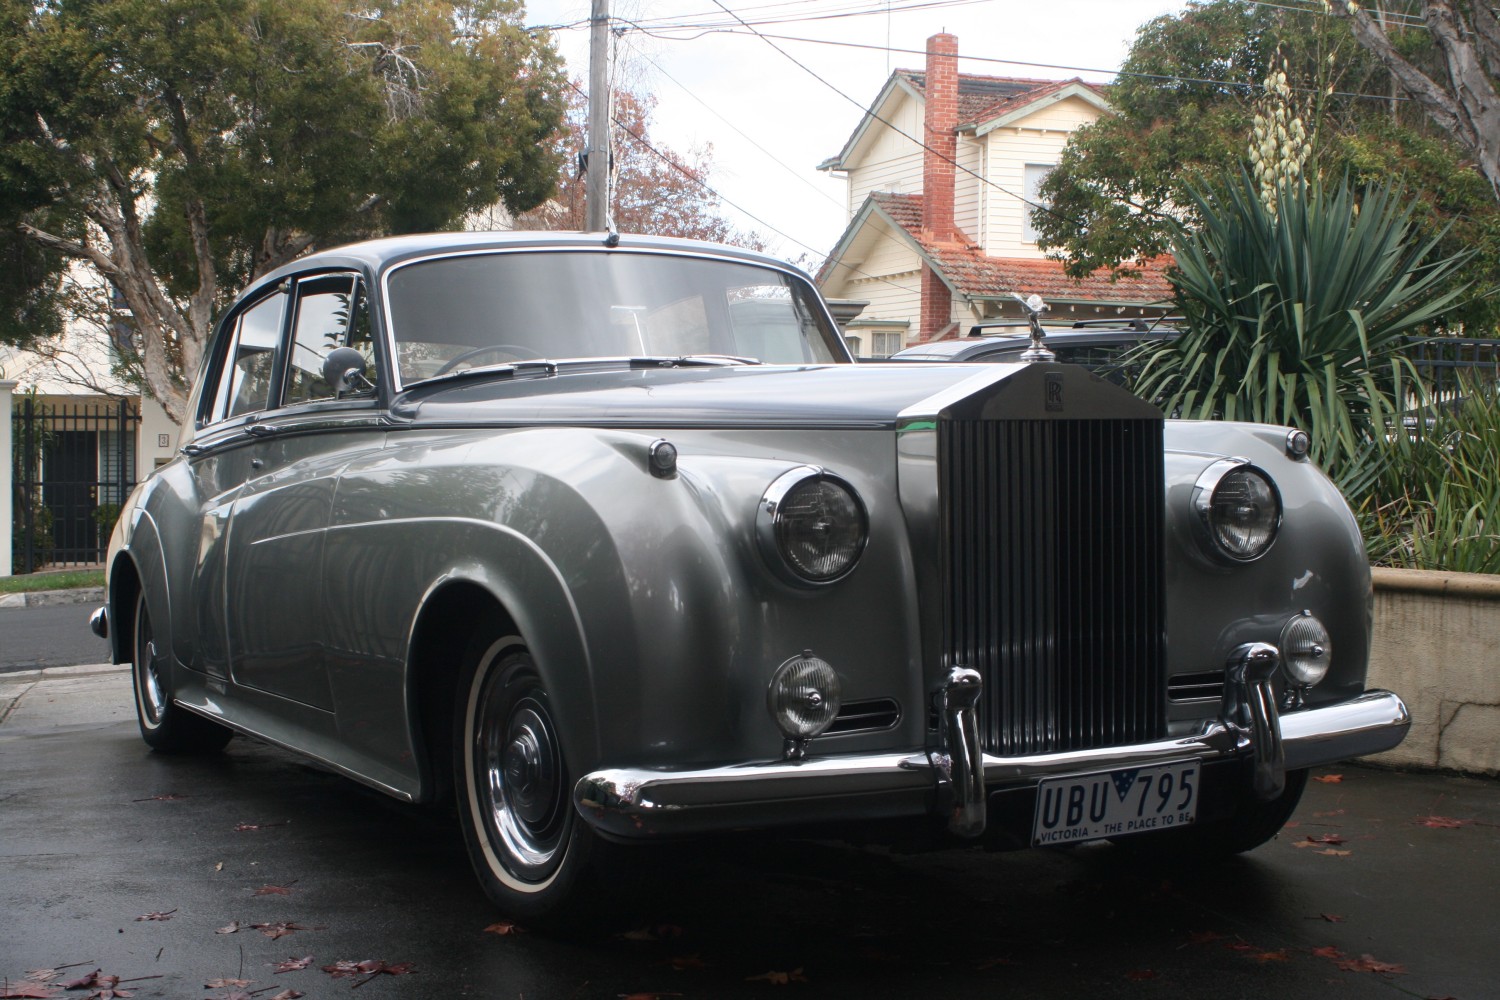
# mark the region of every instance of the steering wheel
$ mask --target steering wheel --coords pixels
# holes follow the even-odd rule
[[[544,356],[533,349],[519,345],[507,344],[494,344],[479,347],[462,353],[448,360],[430,376],[434,378],[447,373],[457,366],[474,358],[492,353],[508,353],[514,360],[539,360]]]

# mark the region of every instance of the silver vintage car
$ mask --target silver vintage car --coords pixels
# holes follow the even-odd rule
[[[1398,696],[1366,687],[1372,585],[1355,522],[1336,490],[1305,458],[1306,437],[1281,427],[1164,421],[1160,411],[1079,367],[1056,364],[854,365],[817,291],[801,271],[757,254],[683,241],[604,235],[475,233],[391,238],[313,254],[254,283],[219,322],[175,458],[139,485],[120,516],[109,554],[108,603],[93,623],[132,670],[141,734],[158,751],[217,751],[237,732],[294,750],[403,801],[453,801],[480,881],[496,904],[522,919],[555,918],[581,897],[598,847],[733,830],[890,821],[944,844],[1057,845],[1108,839],[1201,854],[1247,851],[1275,835],[1297,804],[1310,767],[1395,746],[1409,722]]]

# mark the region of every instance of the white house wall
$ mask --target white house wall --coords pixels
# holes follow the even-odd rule
[[[995,129],[983,137],[988,146],[988,176],[993,185],[986,185],[983,223],[973,235],[980,240],[985,253],[991,256],[1037,259],[1045,257],[1034,242],[1023,240],[1025,172],[1026,164],[1057,165],[1071,132],[1098,119],[1100,110],[1079,98],[1070,98],[1044,108],[1020,121]]]
[[[847,167],[849,200],[848,209],[851,215],[857,213],[869,194],[876,191],[912,194],[921,193],[923,149],[914,138],[922,135],[922,105],[908,97],[903,97],[885,117],[899,132],[877,122],[872,130],[870,139]]]
[[[984,176],[985,165],[984,160],[987,143],[960,135],[957,144],[956,155],[954,221],[960,233],[984,245],[982,209],[986,185],[978,179]]]

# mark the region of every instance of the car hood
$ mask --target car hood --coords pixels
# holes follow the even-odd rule
[[[1025,369],[1025,365],[841,365],[809,366],[736,366],[593,371],[484,376],[456,383],[415,387],[397,398],[391,412],[399,419],[449,426],[483,424],[575,424],[623,426],[791,426],[894,427],[902,417],[934,416],[946,401],[962,398],[1004,381]]]

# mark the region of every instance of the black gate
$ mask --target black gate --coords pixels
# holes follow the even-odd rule
[[[125,399],[58,404],[49,404],[25,397],[17,400],[13,420],[13,505],[12,556],[13,573],[29,573],[44,567],[80,566],[101,563],[120,507],[136,480],[138,408]]]

